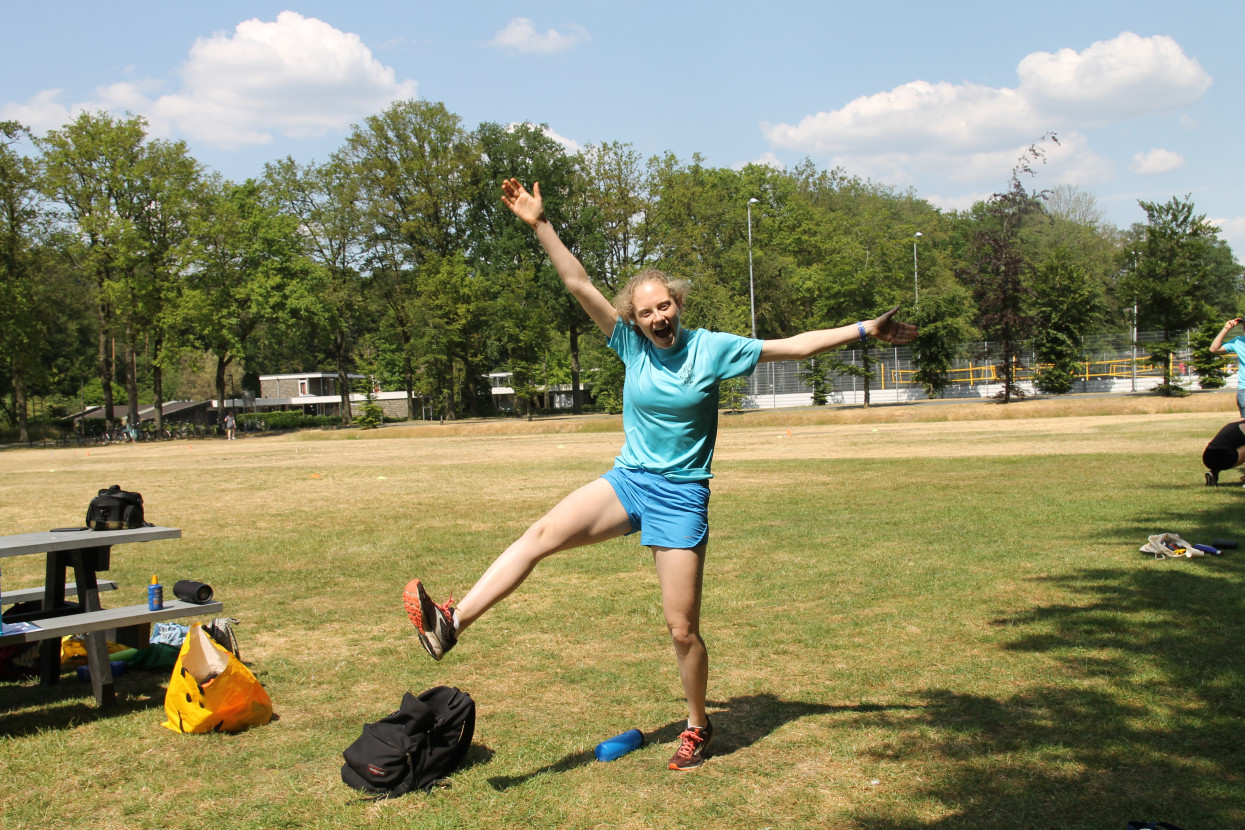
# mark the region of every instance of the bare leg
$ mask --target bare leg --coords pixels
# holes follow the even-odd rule
[[[685,549],[653,547],[654,559],[661,589],[664,615],[673,641],[681,679],[689,708],[689,725],[704,726],[708,724],[706,705],[708,673],[708,659],[706,646],[700,634],[700,617],[704,560],[707,544],[703,542],[694,549]]]
[[[630,520],[612,487],[605,479],[598,478],[568,495],[544,516],[529,527],[526,532],[495,560],[470,590],[455,606],[455,615],[460,633],[490,608],[513,592],[527,577],[542,559],[557,552],[618,537],[630,531]]]

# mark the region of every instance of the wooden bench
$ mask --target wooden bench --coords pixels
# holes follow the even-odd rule
[[[64,528],[0,537],[0,558],[30,555],[45,555],[45,579],[39,609],[10,615],[0,636],[0,645],[38,643],[42,685],[58,684],[61,676],[60,638],[68,634],[82,634],[91,676],[92,692],[101,707],[114,702],[115,693],[107,646],[108,632],[115,631],[116,642],[146,648],[152,622],[192,616],[217,614],[223,609],[220,602],[197,604],[171,599],[159,611],[150,611],[145,604],[112,609],[101,608],[99,572],[110,570],[114,546],[180,538],[180,529],[151,525],[146,526],[109,531],[89,531],[84,527]],[[66,574],[72,567],[77,603],[70,603]]]
[[[94,611],[90,611],[32,620],[28,624],[30,630],[9,633],[7,624],[5,633],[0,636],[0,646],[36,642],[76,634],[80,634],[139,626],[149,627],[151,623],[191,616],[216,614],[224,609],[222,603],[214,600],[203,604],[191,603],[175,599],[165,601],[163,609],[152,611],[145,604]]]
[[[45,591],[43,587],[4,592],[0,597],[0,605],[11,605],[26,602],[43,600]],[[109,580],[97,580],[97,590],[101,592],[115,590],[117,589],[117,582]],[[76,583],[66,583],[64,594],[78,596],[78,591]]]

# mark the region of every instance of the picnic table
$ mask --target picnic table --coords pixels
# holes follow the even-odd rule
[[[99,595],[102,590],[116,589],[116,582],[98,580],[98,573],[109,570],[113,545],[181,538],[181,529],[155,526],[108,531],[92,531],[82,527],[0,537],[0,558],[28,555],[46,555],[45,584],[40,588],[0,593],[0,606],[36,598],[42,599],[40,609],[10,616],[0,633],[0,646],[40,642],[40,673],[42,685],[56,685],[61,675],[60,640],[66,634],[83,634],[94,696],[102,707],[116,700],[107,644],[107,631],[116,630],[120,641],[139,648],[146,647],[152,622],[221,612],[221,602],[192,603],[166,596],[162,608],[152,612],[146,603],[103,610]],[[67,583],[66,572],[72,567],[75,581]],[[76,593],[77,602],[68,600]]]

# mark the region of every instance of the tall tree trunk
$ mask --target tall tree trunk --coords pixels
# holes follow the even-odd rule
[[[403,357],[403,373],[404,389],[406,393],[408,416],[408,420],[416,420],[416,414],[413,389],[414,385],[414,368],[409,346],[411,338],[409,333],[403,329],[400,333]]]
[[[111,317],[110,310],[105,300],[101,299],[99,306],[99,318],[100,322],[97,366],[101,382],[105,422],[106,426],[110,426],[114,420],[114,402],[112,386],[113,368],[113,362],[111,348]]]
[[[158,334],[156,336],[152,362],[152,376],[155,430],[158,436],[162,433],[164,428],[162,378],[162,369],[159,363],[163,340],[162,335]]]
[[[870,408],[870,391],[871,381],[870,374],[871,360],[869,354],[869,349],[866,344],[862,351],[862,367],[864,371],[863,380],[864,384],[863,395],[863,408]]]
[[[445,393],[445,409],[444,420],[456,420],[457,416],[455,407],[454,394],[456,377],[455,366],[452,359],[450,361],[450,375],[448,387]]]
[[[11,379],[14,393],[14,406],[19,429],[18,439],[20,443],[26,443],[30,441],[28,414],[28,404],[23,370],[19,368],[14,368]]]
[[[471,364],[468,359],[463,357],[464,373],[463,384],[462,386],[467,398],[466,407],[470,417],[478,417],[477,399],[476,390],[476,377]]]
[[[573,414],[580,415],[583,411],[583,394],[580,383],[579,324],[572,322],[569,328],[569,348],[571,364],[572,410]]]
[[[134,344],[134,334],[132,322],[127,321],[125,326],[126,342],[124,349],[124,360],[126,377],[125,382],[128,400],[127,404],[128,420],[130,425],[136,427],[140,425],[138,388],[137,379],[137,353]]]
[[[338,380],[342,425],[352,425],[353,417],[350,398],[351,389],[348,374],[347,359],[348,343],[344,333],[338,332],[334,339],[334,353]]]
[[[217,405],[217,424],[223,426],[226,386],[226,373],[227,367],[232,360],[232,356],[225,353],[217,353],[215,376],[215,381]]]
[[[162,380],[162,370],[157,366],[153,366],[153,375],[154,419],[156,434],[162,434],[164,427]]]

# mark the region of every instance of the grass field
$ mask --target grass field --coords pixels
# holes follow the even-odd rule
[[[725,416],[716,455],[704,610],[716,752],[699,773],[678,775],[663,768],[686,714],[648,551],[630,538],[550,558],[514,596],[480,621],[441,664],[421,651],[400,606],[401,586],[418,574],[437,595],[461,594],[504,546],[567,491],[605,471],[622,442],[616,418],[416,426],[87,449],[12,449],[0,452],[0,529],[16,534],[79,522],[94,489],[115,483],[144,494],[149,521],[183,528],[184,539],[117,548],[109,576],[122,584],[105,605],[141,603],[149,575],[209,581],[238,626],[244,659],[267,686],[280,720],[238,735],[180,736],[160,727],[166,676],[133,672],[118,678],[119,705],[102,712],[72,674],[51,690],[31,682],[0,684],[0,826],[138,828],[809,828],[1123,828],[1128,820],[1164,820],[1191,830],[1245,827],[1245,655],[1241,647],[1245,555],[1157,561],[1137,551],[1148,535],[1171,530],[1194,542],[1245,537],[1245,488],[1202,486],[1201,448],[1235,413],[1232,395],[1218,392],[1172,402],[1148,397],[809,410]],[[368,722],[395,710],[403,692],[443,684],[461,686],[479,703],[476,744],[451,789],[376,804],[340,783],[341,752]],[[591,759],[595,743],[633,726],[646,731],[649,745],[607,765]],[[2,561],[5,588],[42,584],[42,560],[26,556]]]

